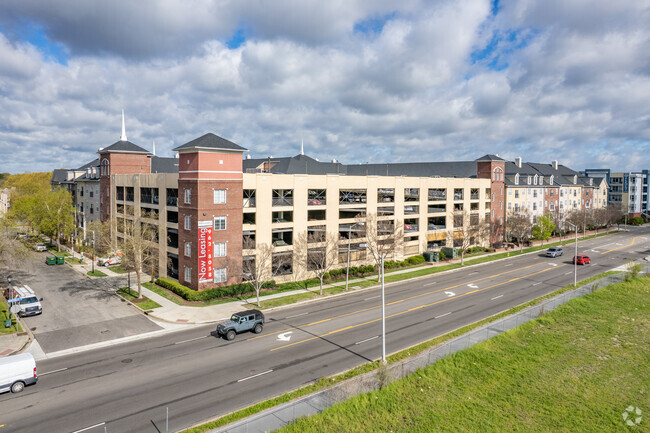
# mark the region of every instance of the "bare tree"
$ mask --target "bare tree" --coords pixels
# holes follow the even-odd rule
[[[299,269],[303,269],[308,273],[312,274],[319,279],[320,285],[320,294],[322,297],[323,291],[323,280],[326,273],[338,263],[338,237],[333,234],[327,234],[324,232],[315,232],[310,234],[304,233],[298,236],[294,241],[294,250],[295,258],[294,262],[298,264],[294,269],[294,273],[300,272]]]
[[[292,267],[292,258],[291,254],[281,253],[277,253],[276,249],[273,245],[263,244],[256,245],[254,240],[250,239],[244,239],[243,250],[254,250],[254,254],[248,255],[243,257],[242,266],[243,279],[251,284],[256,292],[257,300],[257,306],[260,307],[260,292],[264,285],[272,280],[277,275],[283,274]]]
[[[10,269],[18,269],[28,255],[28,249],[17,238],[12,226],[7,218],[0,218],[0,266]]]
[[[455,247],[457,244],[461,254],[461,265],[464,265],[464,254],[469,247],[476,245],[483,245],[490,235],[490,224],[489,220],[481,219],[479,214],[475,213],[470,213],[467,210],[455,212],[453,216],[454,227],[447,231],[447,235],[448,243],[452,243]]]
[[[398,251],[402,248],[404,241],[404,234],[403,225],[400,221],[396,221],[392,219],[385,219],[379,220],[376,214],[367,214],[365,221],[359,221],[364,223],[366,228],[366,236],[367,248],[370,252],[378,270],[378,280],[381,280],[384,270],[382,266],[386,259],[390,257],[395,258]]]
[[[607,209],[608,213],[607,224],[612,225],[616,224],[622,219],[625,214],[622,209],[622,205],[619,203],[612,203],[608,205]]]
[[[584,219],[582,211],[577,209],[569,212],[564,219],[566,221],[570,223],[575,226],[575,230],[579,232],[579,228],[584,226],[583,225]]]
[[[88,237],[82,251],[86,253],[90,253],[92,262],[92,271],[94,272],[95,261],[97,256],[100,256],[108,253],[116,248],[114,242],[111,237],[111,226],[115,224],[110,221],[100,222],[102,221],[92,221],[88,223],[87,230]]]
[[[609,216],[608,215],[608,210],[605,208],[598,208],[593,210],[593,223],[596,229],[596,233],[598,230],[598,228],[602,227],[607,226]]]
[[[533,225],[529,214],[526,209],[512,211],[507,217],[507,226],[511,236],[517,239],[517,244],[522,252],[523,246],[529,240],[532,235],[532,229]]]
[[[130,215],[126,215],[124,219],[117,224],[118,237],[121,235],[122,239],[117,242],[118,246],[122,251],[122,265],[126,270],[135,272],[138,289],[138,297],[142,298],[141,281],[142,273],[149,268],[153,264],[157,257],[157,252],[158,232],[157,227],[143,220],[140,214],[134,212]]]

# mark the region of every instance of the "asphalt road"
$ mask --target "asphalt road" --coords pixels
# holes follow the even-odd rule
[[[49,254],[32,252],[21,271],[12,271],[14,284],[19,285],[27,284],[33,289],[39,298],[42,297],[43,314],[24,318],[24,323],[30,328],[43,351],[49,353],[109,340],[162,329],[113,293],[117,287],[126,286],[126,276],[120,277],[91,278],[75,271],[66,265],[45,265],[45,257]]]
[[[381,351],[380,290],[373,289],[338,298],[275,311],[267,314],[267,324],[262,335],[241,334],[231,343],[211,336],[212,327],[200,327],[150,339],[38,362],[40,382],[17,395],[1,394],[0,431],[23,432],[47,431],[60,432],[146,432],[165,431],[165,409],[169,407],[169,430],[175,431],[224,414],[380,357]],[[564,257],[549,259],[537,253],[386,286],[387,353],[395,352],[553,291],[573,282],[572,248],[566,246]],[[636,230],[580,243],[579,253],[592,256],[593,264],[578,267],[578,281],[650,254],[650,234]]]

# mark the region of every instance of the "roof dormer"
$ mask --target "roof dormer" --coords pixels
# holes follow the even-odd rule
[[[520,177],[519,173],[516,173],[514,179],[514,181],[515,185],[519,185]]]

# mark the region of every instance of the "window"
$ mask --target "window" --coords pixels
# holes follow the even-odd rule
[[[454,200],[463,200],[463,189],[461,188],[458,188],[454,189]]]
[[[366,203],[367,199],[367,194],[365,189],[352,189],[348,190],[339,190],[339,204],[353,204]]]
[[[293,190],[291,189],[284,190],[280,189],[273,189],[272,192],[272,206],[293,206]]]
[[[222,283],[227,281],[226,267],[221,269],[214,269],[214,283]]]
[[[446,189],[442,188],[430,188],[428,191],[428,199],[431,200],[446,200]]]
[[[256,203],[256,190],[247,189],[243,189],[243,206],[244,208],[255,207]]]
[[[479,189],[477,188],[472,188],[470,191],[470,199],[473,200],[478,200],[479,198]]]
[[[166,201],[168,206],[177,206],[178,198],[178,189],[174,188],[167,188],[166,191],[167,198]]]
[[[214,257],[225,257],[227,254],[227,250],[226,243],[215,243],[214,246]]]
[[[185,222],[184,226],[185,230],[190,230],[191,228],[191,216],[187,215],[185,217]]]
[[[377,199],[378,203],[387,202],[394,202],[395,200],[395,192],[394,188],[380,188],[379,190],[378,188]]]
[[[120,201],[124,201],[125,194],[124,193],[124,187],[122,186],[117,186],[116,189],[116,199]]]
[[[226,203],[226,190],[214,190],[213,192],[214,204],[221,204]]]
[[[110,165],[108,159],[104,158],[101,163],[101,175],[109,175],[110,173]]]
[[[308,206],[325,205],[326,203],[326,189],[308,189]]]
[[[226,230],[226,216],[219,216],[214,218],[214,230]]]
[[[243,216],[243,224],[255,224],[256,222],[256,213],[252,212],[254,213],[244,213]]]
[[[191,242],[185,242],[185,256],[190,257],[191,257]]]
[[[404,191],[404,199],[406,202],[411,201],[419,201],[419,188],[405,188]]]
[[[184,192],[184,199],[185,197],[184,203],[187,204],[191,204],[191,189],[185,189]]]
[[[89,191],[89,197],[92,198],[93,198],[94,194],[94,192],[91,188]]]
[[[191,282],[191,268],[187,268],[186,266],[185,271],[185,281],[190,282]]]
[[[514,191],[515,195],[514,197],[517,198],[519,198],[519,190],[516,190]]]

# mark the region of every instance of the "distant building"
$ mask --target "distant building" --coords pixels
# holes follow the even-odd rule
[[[637,217],[642,216],[650,219],[648,203],[648,184],[650,181],[649,170],[634,171],[626,172],[613,172],[609,169],[585,169],[585,175],[594,179],[605,179],[609,187],[608,204],[617,206],[631,217]]]

